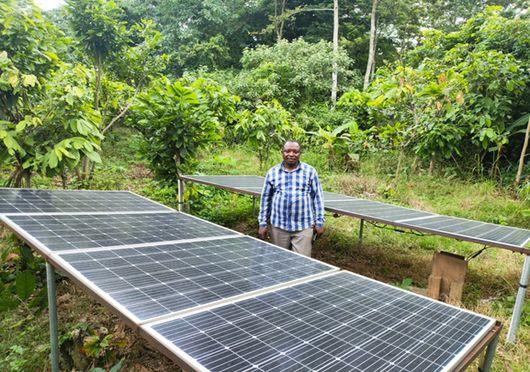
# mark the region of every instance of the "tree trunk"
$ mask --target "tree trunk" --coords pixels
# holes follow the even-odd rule
[[[429,165],[428,175],[431,176],[433,175],[434,168],[435,162],[434,156],[432,156]]]
[[[101,83],[101,79],[103,71],[102,66],[101,57],[97,55],[96,59],[95,68],[96,74],[95,87],[94,104],[94,108],[95,110],[99,110],[99,102]]]
[[[371,24],[370,35],[369,53],[368,56],[367,66],[364,79],[363,90],[366,90],[368,86],[371,74],[371,69],[374,64],[375,54],[375,47],[376,25],[376,12],[377,8],[378,0],[372,0]]]
[[[339,30],[339,9],[338,0],[334,0],[334,5],[333,9],[334,13],[333,21],[334,19],[333,32],[333,50],[332,73],[332,83],[331,96],[332,104],[335,105],[337,100],[338,72],[338,61],[337,63],[338,56],[338,52],[339,40],[338,36]]]
[[[274,0],[275,2],[275,29],[277,38],[277,42],[281,41],[283,37],[283,31],[285,20],[284,15],[285,17],[285,9],[287,0],[280,0],[281,2],[280,9],[278,12],[278,0]]]
[[[67,176],[65,171],[64,170],[61,174],[61,180],[63,189],[66,189],[67,187]]]
[[[404,149],[401,147],[399,152],[398,161],[396,168],[395,177],[396,181],[399,176],[401,171],[401,167],[404,156]]]
[[[31,173],[29,171],[25,170],[23,172],[23,176],[26,189],[27,188],[31,188]]]
[[[415,156],[414,156],[411,168],[411,172],[412,174],[416,174],[418,167],[418,162],[419,160],[417,155]]]
[[[515,186],[519,185],[523,169],[525,161],[524,161],[529,140],[530,132],[530,117],[529,117],[527,126],[525,134],[525,137],[520,157],[519,162],[518,168],[515,181]]]
[[[22,184],[22,172],[20,168],[18,168],[16,172],[17,172],[15,177],[14,180],[14,187],[16,188],[20,188]]]
[[[499,165],[500,158],[502,154],[502,149],[503,147],[504,146],[500,145],[493,163],[492,165],[491,172],[491,178],[494,178],[499,173],[499,168],[498,163]]]
[[[375,55],[377,48],[378,36],[376,31],[374,38],[374,40],[373,53],[374,53],[371,67],[370,76],[370,81],[372,81],[374,79],[376,67],[376,60]]]

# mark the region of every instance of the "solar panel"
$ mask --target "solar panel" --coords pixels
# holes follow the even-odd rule
[[[48,190],[0,188],[0,214],[41,213],[50,213],[105,212],[142,211],[159,211],[168,210],[170,209],[160,204],[126,191]]]
[[[324,191],[323,194],[324,201],[326,205],[331,202],[336,201],[348,201],[361,200],[358,198],[354,197],[336,193]]]
[[[440,232],[463,238],[473,238],[489,242],[499,242],[515,246],[524,246],[530,238],[530,230],[523,229],[464,219],[460,218],[443,216],[437,216],[425,220],[409,221],[410,226],[426,229],[430,231]]]
[[[224,299],[298,279],[336,269],[329,265],[296,254],[250,237],[236,237],[215,240],[119,249],[60,254],[60,259],[64,261],[62,265],[78,279],[82,277],[98,290],[109,296],[134,318],[136,323],[175,312]]]
[[[389,286],[354,274],[344,272],[198,313],[143,326],[142,329],[198,370],[229,371],[317,370],[322,371],[434,371],[453,368],[477,342],[481,340],[494,325],[494,320]]]
[[[234,231],[182,213],[156,213],[128,214],[110,214],[54,215],[20,215],[3,217],[4,221],[15,230],[37,243],[43,251],[63,251],[161,242],[239,234]]]
[[[395,222],[411,219],[433,216],[433,213],[425,212],[379,202],[370,200],[356,199],[358,200],[344,201],[336,201],[326,202],[326,209],[338,212],[342,214],[351,214],[360,217],[367,217],[380,220]]]
[[[187,175],[182,178],[186,179],[214,185],[215,186],[236,187],[234,188],[245,187],[257,187],[262,188],[265,178],[260,176],[238,175],[225,175],[203,176],[189,176]]]
[[[192,181],[208,184],[214,186],[228,188],[235,191],[239,191],[260,197],[265,178],[258,176],[238,176],[226,175],[224,176],[185,176],[182,178]],[[331,192],[324,191],[324,200],[327,204],[328,201],[358,200],[358,198]]]

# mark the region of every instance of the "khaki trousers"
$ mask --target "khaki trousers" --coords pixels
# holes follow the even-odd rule
[[[313,228],[309,228],[299,231],[292,232],[288,231],[272,226],[271,227],[271,237],[272,243],[283,248],[290,249],[305,256],[311,257],[312,242],[313,232]]]

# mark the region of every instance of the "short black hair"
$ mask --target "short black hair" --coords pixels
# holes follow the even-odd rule
[[[291,143],[296,143],[300,149],[301,152],[301,146],[299,142],[295,140],[286,140],[283,145],[282,148],[282,152],[284,148],[285,148],[286,144]]]

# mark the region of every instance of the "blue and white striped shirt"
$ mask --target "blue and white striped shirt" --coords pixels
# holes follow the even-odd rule
[[[258,217],[259,227],[265,227],[270,220],[271,225],[287,231],[299,231],[313,226],[322,227],[324,223],[323,191],[316,170],[311,166],[300,161],[298,167],[291,171],[287,171],[282,163],[271,168],[267,173],[261,196],[260,212]]]

